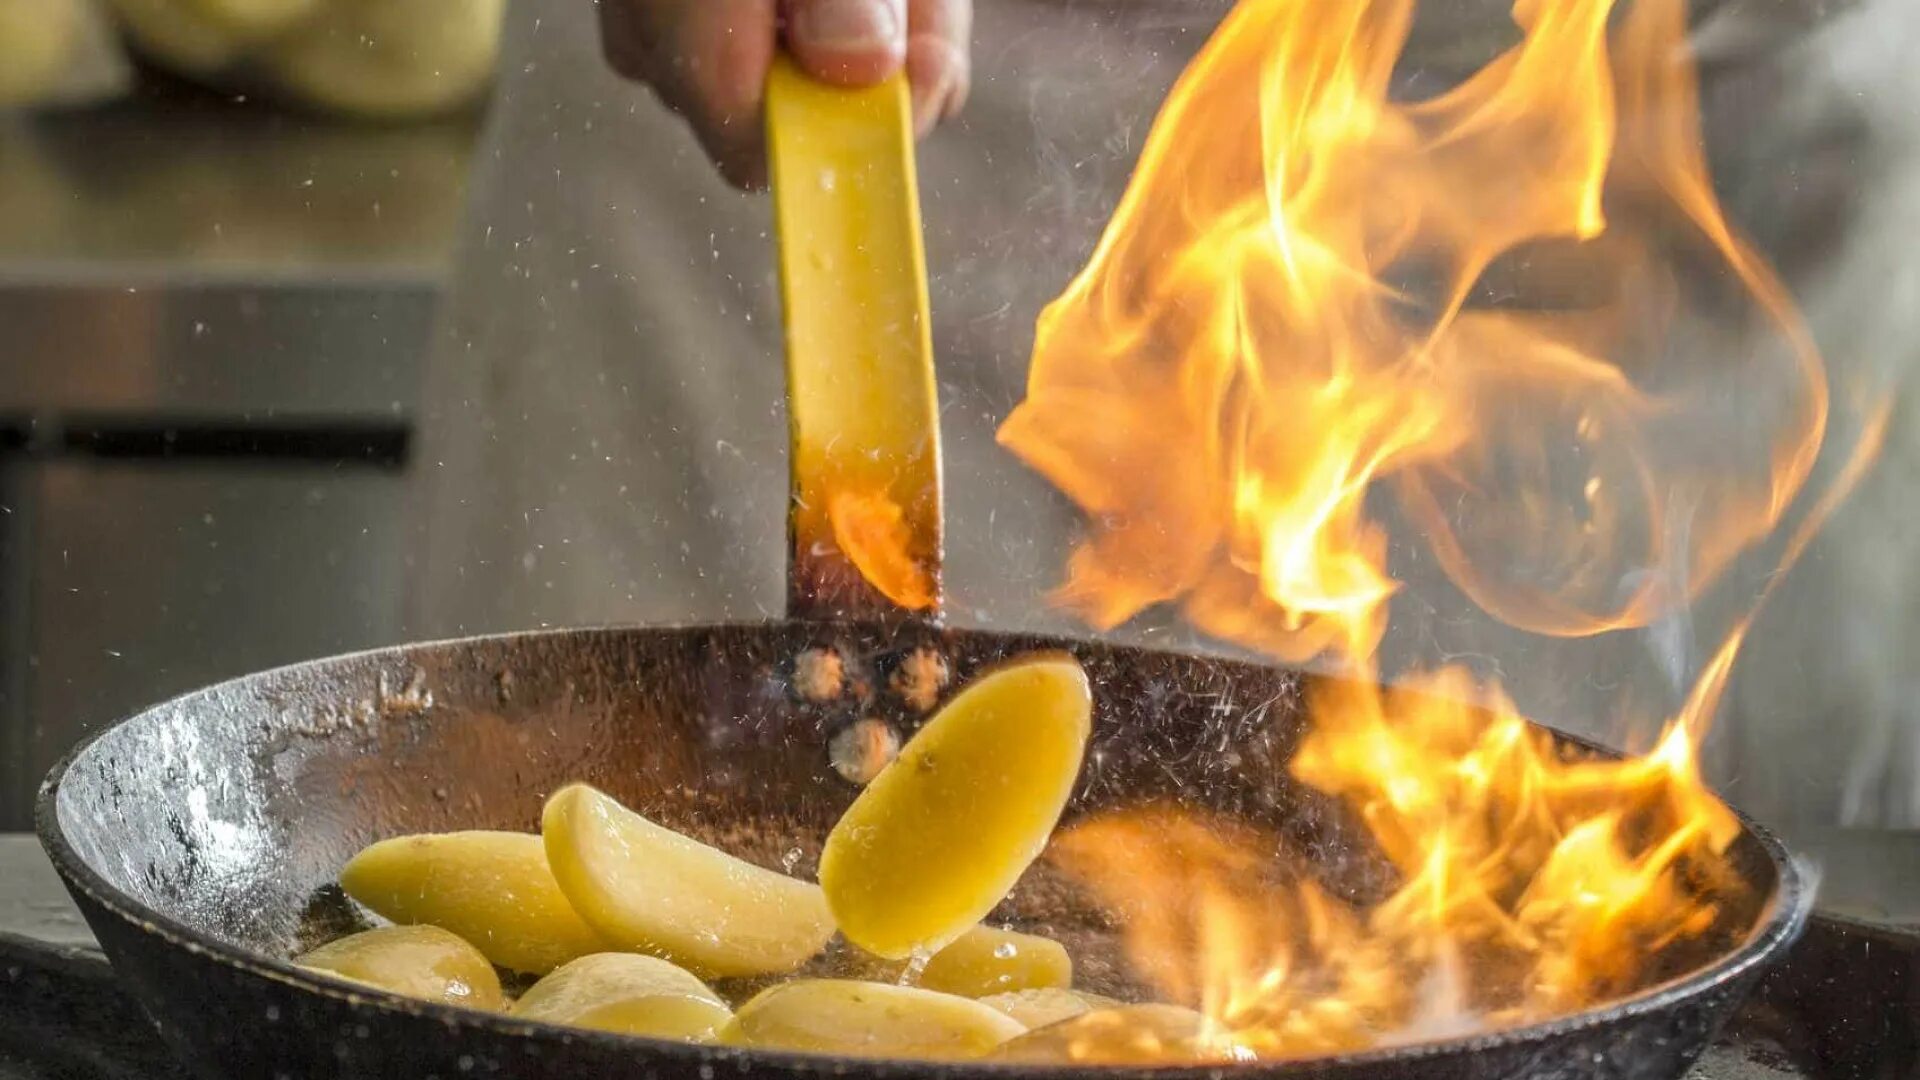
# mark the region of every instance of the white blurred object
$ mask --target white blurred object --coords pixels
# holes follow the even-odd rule
[[[445,111],[473,99],[489,82],[498,53],[504,0],[327,0],[297,31],[278,39],[263,59],[263,66],[280,85],[308,104],[363,116],[392,117]]]
[[[1920,229],[1920,98],[1920,7],[1909,0],[1867,0],[1781,57],[1777,65],[1795,76],[1781,94],[1729,96],[1768,120],[1748,126],[1744,152],[1756,167],[1733,198],[1748,219],[1776,229],[1782,249],[1813,248],[1806,265],[1787,269],[1834,376],[1837,445],[1854,436],[1846,414],[1855,387],[1892,406],[1886,446],[1875,468],[1768,604],[1739,664],[1727,734],[1738,744],[1731,793],[1744,807],[1782,825],[1920,830],[1920,556],[1920,388],[1910,377],[1920,358],[1920,269],[1912,239]]]
[[[144,55],[178,73],[190,76],[216,75],[245,60],[252,48],[283,33],[313,11],[319,0],[108,0],[131,38]]]
[[[117,95],[128,85],[128,67],[109,26],[91,0],[0,0],[0,109],[87,104]]]
[[[504,0],[108,0],[131,41],[144,56],[176,74],[221,88],[265,87],[300,105],[362,117],[401,119],[444,113],[474,101],[490,83],[498,52]]]

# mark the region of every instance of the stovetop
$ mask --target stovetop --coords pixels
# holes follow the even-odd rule
[[[1687,1080],[1920,1080],[1920,928],[1905,929],[1816,914],[1801,942],[1774,971]],[[0,876],[0,913],[16,911],[12,922],[0,918],[0,1080],[172,1080],[185,1078],[135,1004],[121,991],[111,971],[59,896],[50,894],[51,868],[25,864],[26,849],[15,844]]]

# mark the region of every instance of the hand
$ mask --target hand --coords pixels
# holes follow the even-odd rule
[[[922,134],[960,109],[968,93],[971,0],[598,0],[605,53],[615,71],[649,85],[664,102],[686,118],[723,174],[736,185],[755,188],[765,182],[765,166],[761,111],[763,86],[771,60],[784,47],[814,77],[846,85],[869,85],[905,67],[912,90],[916,130]]]

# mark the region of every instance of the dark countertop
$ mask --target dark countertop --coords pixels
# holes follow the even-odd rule
[[[0,834],[0,1080],[171,1080],[182,1076],[142,1013],[126,998],[33,836]]]
[[[0,936],[11,936],[59,948],[75,949],[99,956],[93,936],[69,900],[61,883],[33,835],[0,834]]]

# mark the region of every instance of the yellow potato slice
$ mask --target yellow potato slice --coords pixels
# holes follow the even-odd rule
[[[551,796],[543,814],[543,832],[548,858],[561,889],[586,922],[616,946],[667,958],[707,978],[791,972],[819,951],[833,933],[833,921],[819,887],[754,865],[658,825],[587,785],[573,785]]]
[[[1083,1015],[1092,1011],[1119,1007],[1123,1003],[1101,995],[1054,987],[1043,987],[989,995],[979,998],[980,1002],[1007,1014],[1029,1029],[1038,1029]]]
[[[1004,992],[1044,988],[1063,988],[1071,985],[1073,974],[1071,958],[1063,945],[1045,937],[977,924],[931,957],[916,984],[927,989],[977,998]]]
[[[1091,694],[1084,672],[1071,657],[1050,656],[1009,665],[975,680],[938,712],[862,792],[831,831],[820,860],[820,880],[836,923],[848,940],[868,952],[891,960],[938,952],[989,913],[1041,852],[1072,791],[1090,731]]]
[[[500,1008],[505,1000],[494,968],[480,952],[456,934],[436,926],[383,927],[342,938],[295,958],[296,965],[409,997],[488,1010]]]
[[[1030,1032],[1006,1043],[995,1055],[997,1060],[1033,1064],[1101,1064],[1138,1066],[1233,1062],[1251,1059],[1251,1054],[1197,1011],[1173,1005],[1147,1004],[1098,1009]]]
[[[1039,988],[1062,988],[1071,986],[1073,974],[1072,960],[1063,945],[1044,937],[977,924],[931,957],[917,974],[912,972],[910,963],[867,956],[852,967],[858,977],[916,985],[927,989],[978,998],[993,994]]]
[[[626,953],[607,953],[583,957],[555,970],[526,991],[510,1009],[514,1017],[634,1035],[691,1042],[711,1042],[733,1016],[721,997],[692,973],[658,958]]]
[[[860,980],[795,980],[765,990],[744,1004],[721,1036],[721,1042],[736,1046],[871,1057],[956,1059],[977,1058],[1024,1032],[1024,1027],[1008,1015],[967,998],[921,989]]]
[[[444,927],[473,943],[490,961],[512,970],[543,974],[577,958],[613,948],[576,914],[550,872],[541,836],[504,832],[473,831],[444,834],[407,836],[377,842],[354,857],[341,872],[340,881],[347,894],[387,919],[403,924],[428,923]]]

